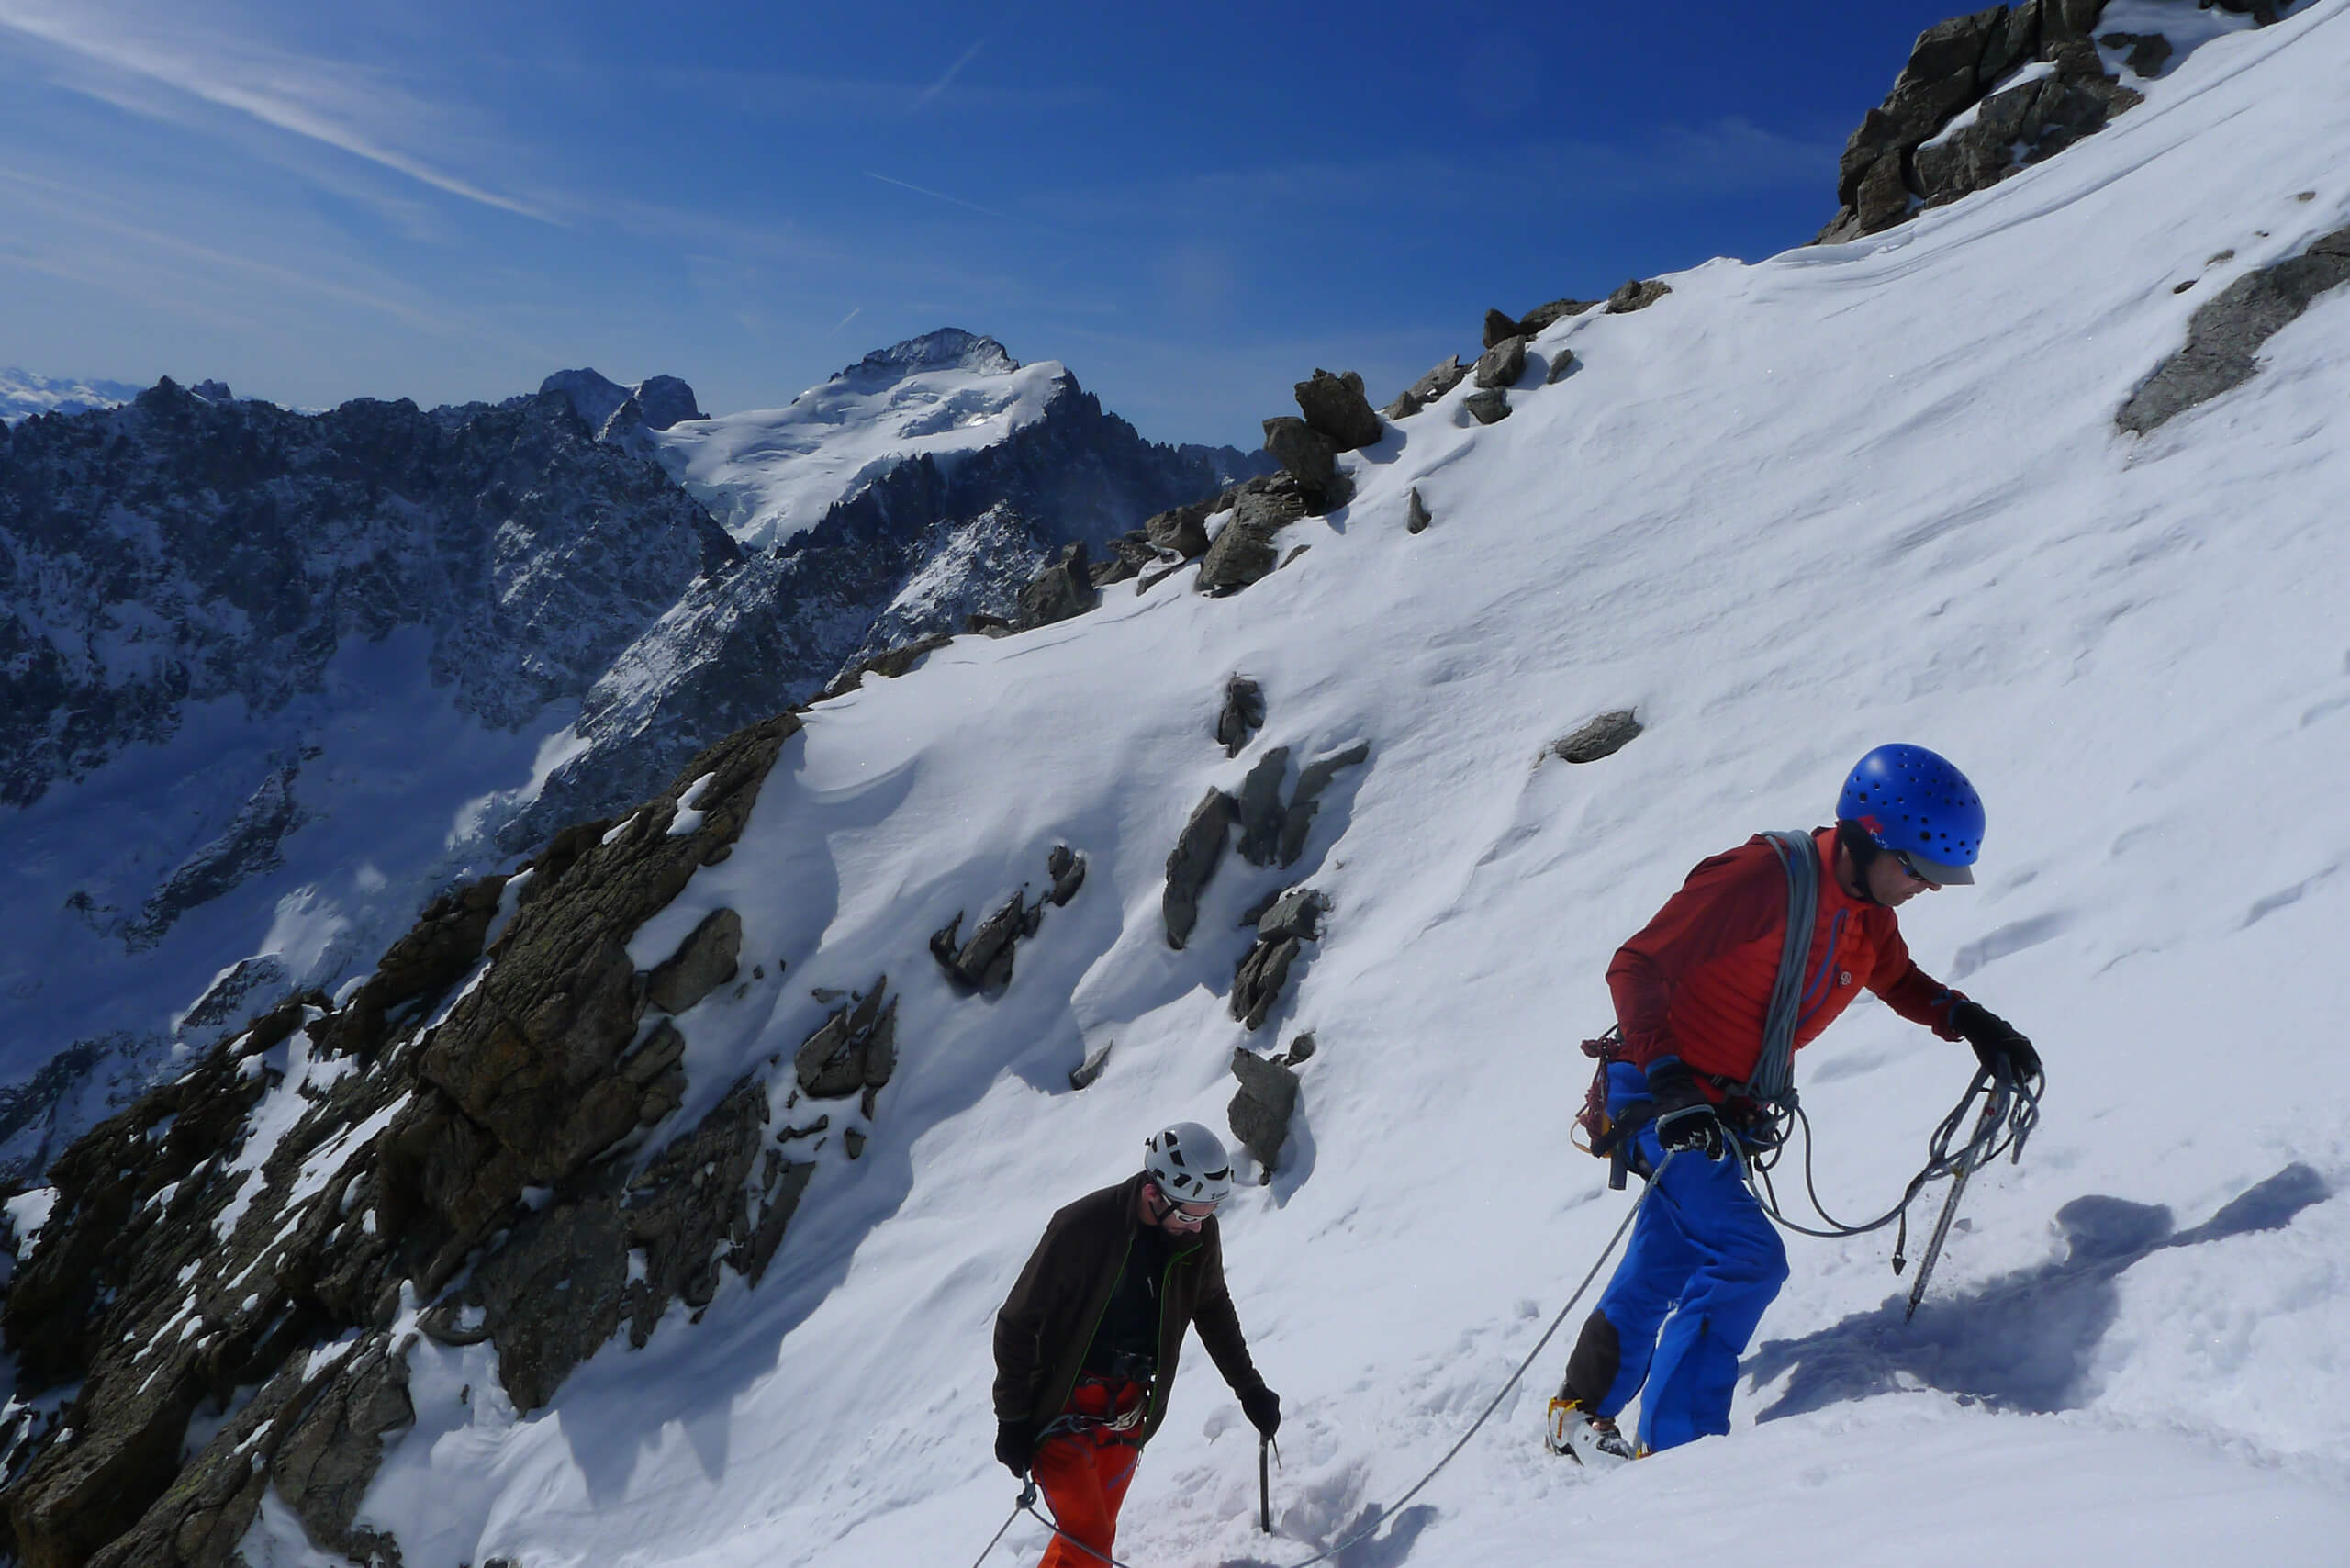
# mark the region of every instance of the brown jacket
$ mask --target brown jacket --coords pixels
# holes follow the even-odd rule
[[[999,1419],[1046,1422],[1061,1412],[1074,1388],[1085,1356],[1139,1229],[1139,1193],[1147,1177],[1138,1173],[1124,1182],[1088,1194],[1056,1213],[999,1314],[993,1340],[998,1369],[992,1405]],[[1139,1440],[1147,1443],[1163,1421],[1185,1331],[1196,1323],[1201,1341],[1235,1393],[1247,1394],[1264,1386],[1247,1349],[1223,1276],[1218,1223],[1211,1217],[1195,1239],[1169,1236],[1173,1248],[1162,1293],[1158,1365]]]

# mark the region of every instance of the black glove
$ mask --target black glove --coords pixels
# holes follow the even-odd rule
[[[1668,1154],[1700,1151],[1710,1160],[1721,1159],[1726,1151],[1726,1133],[1714,1104],[1704,1094],[1686,1068],[1676,1060],[1652,1066],[1648,1071],[1648,1081],[1655,1110],[1651,1122],[1662,1148]]]
[[[1000,1419],[994,1452],[997,1458],[1016,1476],[1024,1477],[1028,1472],[1036,1446],[1038,1428],[1034,1419]]]
[[[1277,1432],[1281,1420],[1280,1398],[1274,1392],[1261,1384],[1240,1395],[1240,1403],[1247,1417],[1263,1438],[1270,1439]]]
[[[1971,1000],[1962,1000],[1952,1008],[1950,1024],[1971,1046],[1983,1067],[1996,1076],[2005,1075],[2012,1082],[2020,1083],[2042,1074],[2042,1060],[2029,1039],[2002,1019]]]

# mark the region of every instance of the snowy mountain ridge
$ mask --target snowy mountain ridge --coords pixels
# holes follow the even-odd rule
[[[838,473],[797,476],[791,454],[766,454],[756,472],[809,504],[814,520],[787,545],[746,550],[647,458],[697,402],[675,376],[622,386],[590,371],[561,372],[535,397],[436,410],[363,399],[315,416],[166,382],[121,409],[25,423],[0,435],[0,536],[9,550],[0,652],[11,676],[0,711],[0,846],[17,868],[4,905],[18,937],[0,958],[0,1162],[38,1165],[154,1072],[170,1048],[202,1048],[291,989],[340,985],[452,879],[509,859],[566,823],[641,799],[703,745],[812,694],[889,645],[1016,611],[1019,590],[1064,543],[1101,540],[1255,467],[1243,454],[1148,443],[1053,366],[1023,419],[954,432],[951,476],[920,455],[896,458],[887,397],[834,402],[827,439],[858,448],[886,493],[840,497]],[[871,384],[877,364],[936,364],[911,394],[1004,359],[1000,346],[950,333],[883,352],[842,375]]]
[[[2097,137],[1860,241],[1693,268],[1522,335],[1334,459],[1352,499],[1315,512],[1245,491],[1199,522],[1203,548],[1258,530],[1271,560],[1248,581],[1144,572],[1081,614],[1011,637],[967,636],[713,746],[634,810],[556,834],[524,872],[453,894],[334,1006],[293,1002],[73,1150],[51,1186],[12,1201],[10,1529],[28,1560],[319,1567],[355,1562],[744,1565],[969,1562],[1011,1512],[1014,1485],[990,1456],[992,1315],[1052,1210],[1136,1169],[1143,1134],[1177,1117],[1263,1127],[1253,1086],[1290,1074],[1297,1103],[1220,1220],[1237,1315],[1286,1411],[1270,1540],[1258,1532],[1254,1433],[1196,1350],[1128,1496],[1118,1555],[1147,1568],[1288,1567],[1374,1524],[1347,1562],[1441,1564],[1660,1554],[1774,1563],[2338,1562],[2350,1519],[2350,1062],[2329,1047],[2349,997],[2333,954],[2350,906],[2350,656],[2341,632],[2350,394],[2350,0],[2321,0],[2183,53]],[[1853,757],[1888,738],[1927,743],[1962,763],[1989,802],[1979,886],[1918,899],[1901,921],[1919,961],[2024,1027],[2049,1060],[2047,1116],[2021,1163],[1981,1171],[1915,1322],[1880,1238],[1790,1244],[1796,1269],[1745,1364],[1731,1431],[1597,1478],[1541,1452],[1539,1419],[1561,1343],[1412,1506],[1393,1506],[1496,1394],[1617,1226],[1629,1198],[1566,1143],[1612,952],[1702,858],[1761,829],[1820,822]],[[1849,1215],[1897,1192],[1973,1058],[1867,1004],[1797,1058],[1824,1200]],[[1019,1519],[986,1562],[1034,1560],[1044,1532]],[[1625,711],[1606,756],[1556,743]]]

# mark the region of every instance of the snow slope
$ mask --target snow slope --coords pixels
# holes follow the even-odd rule
[[[778,544],[821,521],[830,507],[896,464],[926,454],[951,462],[956,455],[995,444],[1041,416],[1067,376],[1058,361],[1022,365],[992,339],[949,328],[874,353],[781,408],[687,421],[651,434],[659,461],[744,545],[758,549]]]
[[[684,1016],[694,1090],[681,1126],[822,1021],[810,989],[892,981],[901,1062],[853,1164],[833,1128],[793,1145],[822,1166],[764,1286],[727,1282],[699,1326],[667,1324],[643,1352],[610,1349],[526,1420],[498,1397],[487,1347],[413,1351],[416,1426],[390,1453],[363,1510],[418,1562],[741,1565],[968,1562],[1004,1518],[1013,1488],[990,1457],[990,1317],[1051,1209],[1131,1170],[1153,1125],[1224,1116],[1232,1047],[1319,1037],[1282,1170],[1228,1206],[1229,1277],[1258,1361],[1287,1406],[1274,1542],[1255,1533],[1251,1434],[1196,1351],[1128,1503],[1120,1556],[1147,1566],[1294,1563],[1405,1490],[1493,1394],[1620,1221],[1626,1202],[1563,1137],[1589,1068],[1572,1042],[1606,1023],[1606,959],[1699,858],[1762,828],[1819,822],[1852,758],[1888,738],[1930,744],[1971,771],[1992,812],[1980,887],[1919,900],[1903,922],[1920,960],[2033,1034],[2051,1064],[2048,1117],[2023,1163],[1979,1177],[1924,1311],[1905,1329],[1883,1239],[1794,1243],[1795,1276],[1765,1321],[1733,1432],[1595,1482],[1539,1453],[1536,1431],[1563,1339],[1455,1464],[1351,1564],[1528,1562],[1649,1553],[1760,1563],[2342,1562],[2350,1484],[2350,1058],[2335,1047],[2350,989],[2335,952],[2350,909],[2350,653],[2340,498],[2350,492],[2350,291],[2336,291],[2269,342],[2256,380],[2141,440],[2116,434],[2113,412],[2223,282],[2350,221],[2350,0],[2321,0],[2277,27],[2209,42],[2103,134],[1985,193],[1867,241],[1694,269],[1648,311],[1575,318],[1545,333],[1506,422],[1479,428],[1450,397],[1353,458],[1354,503],[1287,533],[1312,553],[1234,599],[1196,598],[1181,577],[1032,635],[955,645],[811,713],[733,853],[636,937],[647,965],[716,905],[742,912],[745,953],[789,968]],[[1869,1003],[1799,1059],[1825,1196],[1847,1215],[1890,1199],[1972,1062]],[[1280,744],[1296,765],[1363,740],[1371,758],[1335,786],[1291,874],[1224,864],[1184,952],[1160,935],[1161,863],[1193,803]],[[1027,942],[1000,1001],[954,997],[923,951],[932,929],[1035,882],[1056,842],[1089,857],[1086,888]],[[1261,1039],[1225,1014],[1241,912],[1270,886],[1304,878],[1336,902],[1326,935]],[[1541,760],[1544,745],[1599,710],[1637,705],[1648,734],[1591,767]],[[1209,735],[1230,672],[1263,682],[1270,722],[1234,760]],[[256,1562],[311,1560],[269,1519],[246,1544]],[[1073,1094],[1067,1070],[1114,1041],[1101,1081]],[[990,1562],[1034,1561],[1040,1531],[1022,1523]],[[1571,346],[1581,367],[1546,387],[1543,360]],[[1404,532],[1409,487],[1436,521]]]

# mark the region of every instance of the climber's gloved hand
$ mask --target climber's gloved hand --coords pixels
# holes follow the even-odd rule
[[[1025,1477],[1033,1460],[1037,1444],[1038,1427],[1034,1419],[1000,1419],[994,1450],[996,1456],[1015,1476]]]
[[[1661,1146],[1666,1153],[1702,1152],[1708,1160],[1719,1159],[1727,1150],[1727,1134],[1714,1104],[1705,1096],[1687,1068],[1675,1058],[1651,1065],[1646,1074],[1654,1109],[1652,1125]]]
[[[1239,1396],[1245,1416],[1263,1438],[1269,1439],[1274,1436],[1281,1423],[1281,1404],[1278,1394],[1261,1384]]]
[[[1962,1000],[1952,1008],[1950,1025],[1968,1042],[1984,1069],[2018,1085],[2042,1075],[2042,1060],[2031,1041],[2007,1022],[1972,1000]]]

